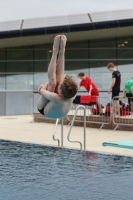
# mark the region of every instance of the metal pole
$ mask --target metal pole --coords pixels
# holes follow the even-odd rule
[[[59,119],[60,118],[56,119],[56,123],[54,127],[53,134],[53,139],[54,141],[58,141],[58,147],[60,147],[60,140],[59,139],[55,139],[55,135],[58,123],[59,123]]]
[[[77,112],[79,109],[79,108],[83,108],[84,110],[84,149],[86,149],[86,110],[84,106],[83,105],[79,105],[76,109],[75,113],[71,122],[70,128],[68,133],[67,138],[69,142],[79,143],[80,145],[80,150],[82,150],[82,143],[78,141],[73,141],[69,139],[69,138],[71,131],[72,128],[74,123]]]
[[[32,93],[31,96],[31,114],[32,118],[31,122],[35,121],[34,120],[34,93]]]
[[[84,107],[84,150],[86,150],[86,109]]]
[[[63,149],[63,116],[61,119],[61,146]]]

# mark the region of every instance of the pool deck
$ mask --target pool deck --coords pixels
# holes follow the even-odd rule
[[[54,124],[46,123],[31,122],[33,118],[29,115],[17,115],[13,116],[0,116],[0,139],[7,140],[23,142],[40,144],[45,145],[53,146],[57,146],[57,142],[52,139]],[[91,128],[87,127],[86,130],[86,150],[91,151],[120,155],[133,156],[133,150],[129,149],[110,147],[103,147],[102,144],[104,142],[114,141],[121,140],[132,140],[133,138],[133,132],[131,131],[124,131],[116,130],[116,131],[104,129],[100,130],[96,128]],[[83,142],[83,127],[75,126],[72,129],[71,134],[70,136],[71,140],[77,140]],[[79,144],[73,143],[68,142],[67,137],[68,132],[69,128],[67,125],[64,125],[64,147],[68,148],[72,148],[79,149]],[[56,134],[56,138],[60,138],[61,132],[61,127],[62,126],[58,125]]]

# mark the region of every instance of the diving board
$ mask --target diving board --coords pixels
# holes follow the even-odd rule
[[[103,142],[102,145],[105,146],[117,147],[120,148],[133,149],[133,140],[120,140],[122,141],[117,141],[107,142]]]

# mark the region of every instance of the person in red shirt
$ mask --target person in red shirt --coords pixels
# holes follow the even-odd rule
[[[86,76],[85,75],[83,72],[80,72],[78,75],[78,76],[81,80],[79,87],[80,89],[80,86],[84,86],[88,92],[88,95],[91,96],[96,96],[96,102],[98,106],[99,110],[99,114],[102,115],[103,113],[101,105],[98,99],[99,93],[97,86],[96,86],[90,77]]]

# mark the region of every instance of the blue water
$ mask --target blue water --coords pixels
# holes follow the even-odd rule
[[[0,200],[133,200],[133,158],[131,157],[98,154],[94,152],[82,152],[78,150],[63,149],[45,146],[0,140]]]

